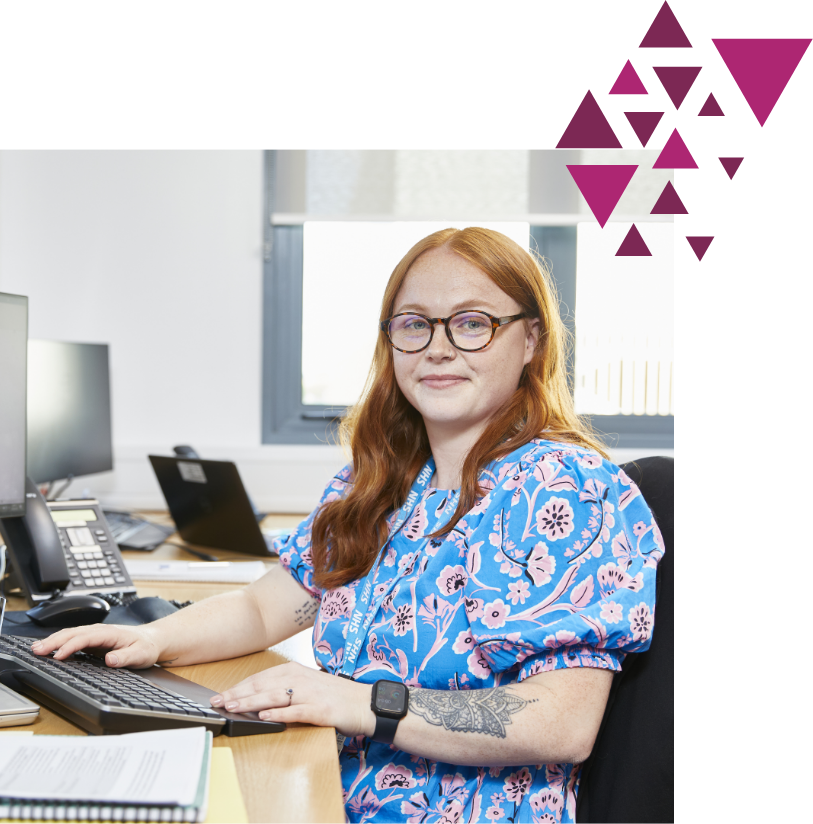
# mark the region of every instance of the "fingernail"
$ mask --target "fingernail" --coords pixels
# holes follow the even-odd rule
[[[269,719],[270,713],[266,711],[263,711],[259,713],[259,718],[265,720]]]
[[[231,710],[235,709],[238,705],[238,701],[230,701],[225,705],[226,709]]]
[[[112,653],[108,655],[108,658],[110,665],[115,666],[119,665],[119,661],[116,655]]]
[[[214,695],[210,700],[211,706],[221,706],[223,702],[223,698],[219,695]]]
[[[42,647],[42,642],[40,641],[35,641],[31,646],[32,649],[38,649]]]

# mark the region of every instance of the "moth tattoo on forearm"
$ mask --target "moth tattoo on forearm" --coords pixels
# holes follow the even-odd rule
[[[424,689],[411,689],[409,697],[409,711],[421,716],[430,724],[443,727],[449,731],[477,732],[501,738],[506,738],[506,727],[511,724],[510,717],[538,699],[526,700],[510,692],[504,686],[488,689],[453,691],[443,691]]]

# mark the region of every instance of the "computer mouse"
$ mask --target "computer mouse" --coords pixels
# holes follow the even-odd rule
[[[103,622],[106,618],[110,610],[109,604],[102,599],[91,595],[77,595],[75,596],[66,596],[53,600],[47,601],[26,611],[26,615],[35,623],[41,626],[63,628]]]

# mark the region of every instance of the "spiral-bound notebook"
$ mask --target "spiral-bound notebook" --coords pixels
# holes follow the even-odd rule
[[[116,736],[36,736],[5,739],[0,754],[0,821],[158,821],[203,822],[206,817],[213,735],[202,727],[191,728],[135,733]]]

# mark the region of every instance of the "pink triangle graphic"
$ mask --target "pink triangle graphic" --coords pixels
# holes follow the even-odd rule
[[[697,116],[724,116],[724,114],[713,94],[709,94],[709,96]]]
[[[592,94],[588,91],[561,138],[556,148],[622,148],[610,125]]]
[[[664,112],[654,112],[646,111],[644,112],[623,112],[626,116],[642,145],[645,147],[649,139],[663,116]]]
[[[733,178],[744,158],[742,157],[720,157],[719,159],[730,179],[734,179]]]
[[[713,39],[713,42],[761,126],[765,123],[811,42],[809,39]]]
[[[601,227],[603,228],[626,188],[638,165],[618,165],[614,164],[600,165],[578,165],[566,165],[575,182]]]
[[[664,2],[640,45],[640,48],[691,48],[691,44],[677,20],[668,3]]]
[[[616,253],[616,256],[651,256],[651,253],[636,226],[633,223],[621,245]]]
[[[630,61],[628,59],[625,65],[615,82],[609,94],[648,94],[638,75],[635,71]]]
[[[671,181],[668,181],[664,189],[650,213],[653,214],[689,214],[679,197]]]
[[[701,261],[713,239],[713,236],[687,236],[686,238],[698,259],[699,261]]]
[[[672,66],[674,67],[653,67],[663,86],[677,110],[685,98],[702,67]]]
[[[694,168],[698,168],[696,163],[678,132],[675,128],[661,152],[653,165],[653,168],[667,168],[676,169],[683,168],[687,169]]]

